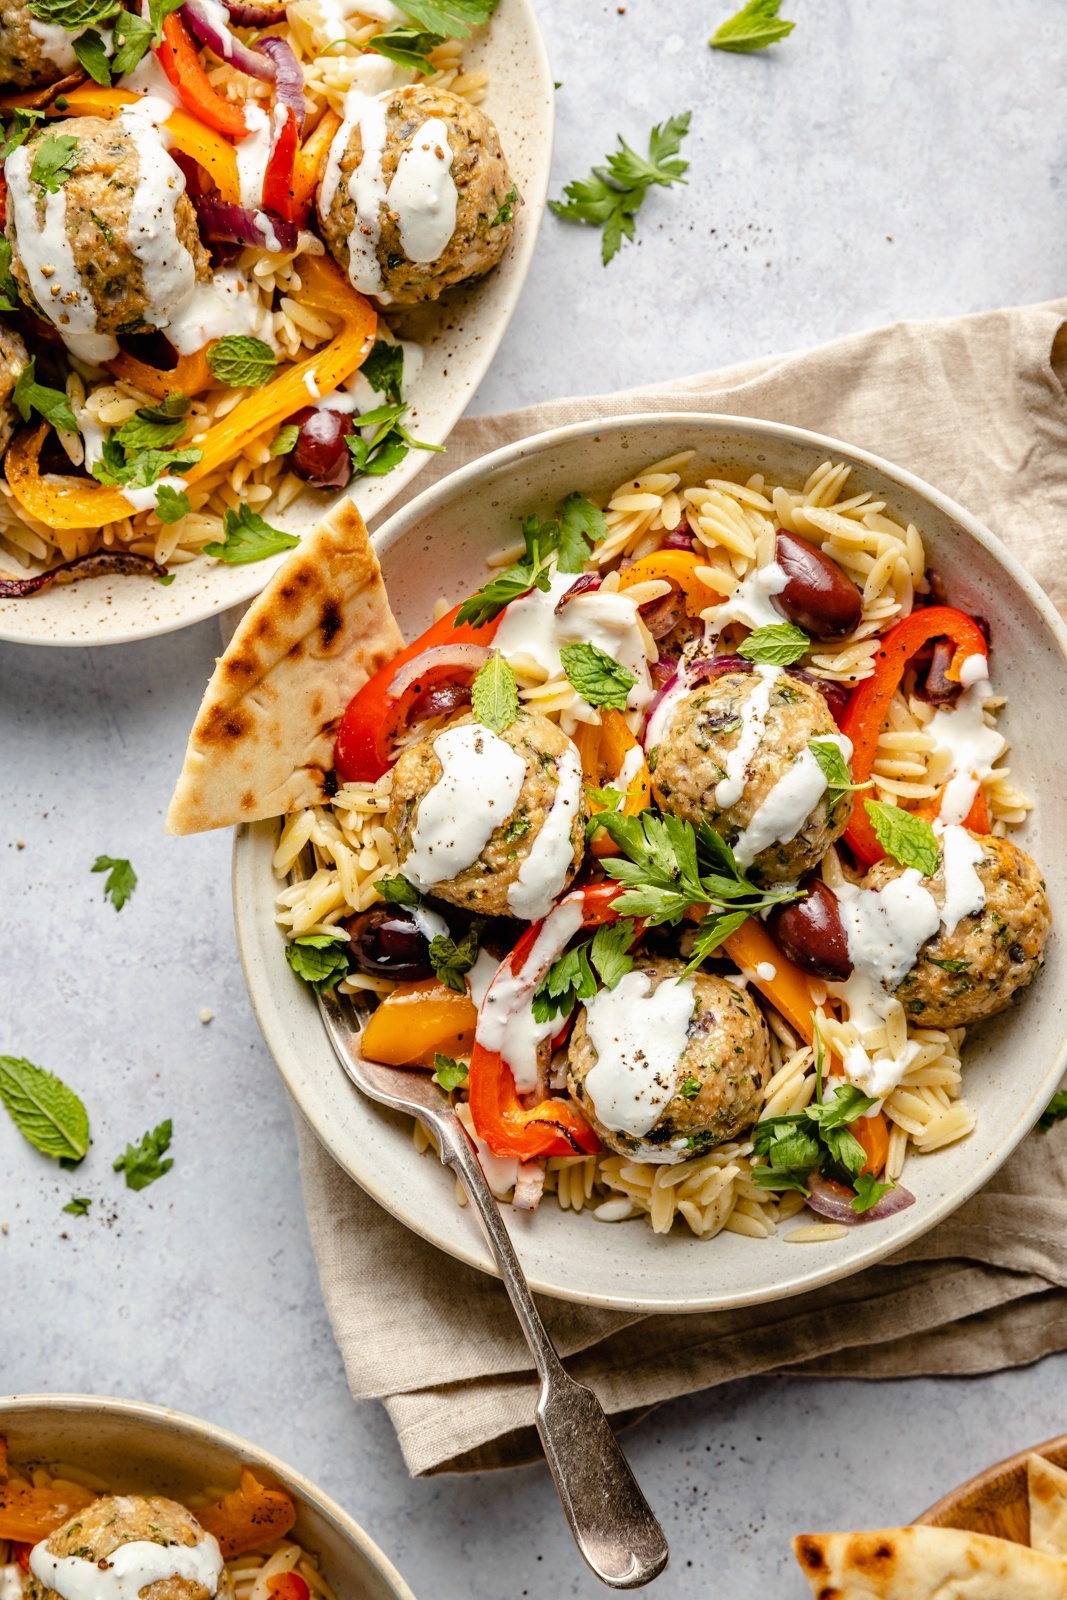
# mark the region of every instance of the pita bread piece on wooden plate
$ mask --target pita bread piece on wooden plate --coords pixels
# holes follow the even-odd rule
[[[921,1524],[875,1532],[802,1535],[793,1540],[794,1552],[818,1600],[1067,1600],[1067,1472],[1035,1454],[1027,1459],[1030,1545],[965,1528]]]
[[[251,605],[215,666],[188,743],[184,763],[165,821],[168,833],[185,834],[275,817],[329,799],[335,736],[346,706],[359,687],[402,648],[403,640],[390,608],[379,564],[360,514],[350,501],[344,501],[306,537]]]

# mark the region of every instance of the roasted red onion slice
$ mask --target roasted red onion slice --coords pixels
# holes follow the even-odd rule
[[[727,673],[747,673],[753,670],[754,663],[741,655],[731,654],[698,659],[689,665],[688,674],[691,686],[714,679]],[[798,678],[816,688],[822,694],[835,721],[839,725],[850,697],[851,692],[847,686],[836,681],[819,678],[805,669],[797,667],[783,668],[790,676]]]
[[[267,212],[260,212],[210,196],[193,195],[192,200],[196,210],[202,236],[209,241],[222,241],[260,249],[270,250],[274,244],[279,252],[285,253],[296,249],[298,240],[297,226]],[[261,216],[270,232],[259,223]]]
[[[819,1215],[833,1222],[851,1226],[861,1223],[880,1220],[913,1205],[915,1198],[911,1192],[899,1185],[889,1190],[868,1212],[858,1213],[853,1210],[851,1202],[854,1197],[852,1191],[840,1184],[813,1172],[806,1181],[809,1190],[808,1207]]]
[[[913,689],[917,698],[937,706],[954,705],[963,692],[963,684],[950,678],[948,672],[954,658],[956,648],[952,640],[945,638],[934,640],[930,662],[925,673],[919,672]]]
[[[270,58],[275,69],[274,80],[276,101],[292,109],[296,117],[298,129],[302,135],[305,119],[304,84],[303,71],[290,45],[274,35],[257,41],[255,49]]]
[[[203,0],[184,0],[180,12],[195,37],[210,48],[227,64],[250,76],[273,83],[277,75],[277,67],[269,54],[263,54],[242,42],[216,14],[225,8],[211,3],[205,4]]]
[[[224,0],[233,25],[240,27],[262,28],[277,25],[286,20],[287,4],[261,5],[240,3],[240,0]]]
[[[23,579],[0,578],[0,599],[20,598],[41,592],[51,586],[61,574],[70,573],[77,579],[112,575],[152,577],[158,579],[168,576],[167,568],[156,563],[149,557],[129,552],[101,551],[83,556],[61,564],[45,572]]]
[[[561,597],[555,607],[555,614],[560,614],[567,603],[581,595],[596,592],[601,587],[602,579],[599,573],[583,573],[576,577],[575,581],[571,586]]]
[[[473,673],[478,671],[489,658],[489,650],[484,646],[468,643],[456,643],[437,646],[427,650],[399,668],[387,691],[391,698],[399,699],[409,687],[431,668],[446,666]]]
[[[639,608],[642,621],[654,640],[659,640],[671,633],[685,615],[685,598],[677,589],[672,588],[670,592],[656,599],[645,603]]]
[[[667,533],[661,546],[662,549],[673,549],[691,552],[698,550],[698,546],[684,521],[678,527]]]
[[[451,714],[460,708],[472,704],[472,691],[470,686],[455,684],[440,684],[430,688],[416,698],[408,714],[408,723],[412,724],[433,718]]]

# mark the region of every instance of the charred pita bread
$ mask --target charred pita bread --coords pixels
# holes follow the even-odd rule
[[[336,731],[349,700],[368,678],[402,648],[403,640],[389,605],[379,565],[360,513],[347,499],[306,536],[251,606],[216,665],[188,742],[183,768],[166,817],[167,832],[184,834],[277,816],[328,799]]]
[[[965,1530],[919,1525],[873,1532],[802,1535],[793,1540],[793,1550],[818,1600],[1067,1600],[1067,1562],[1010,1541]]]
[[[1063,1558],[1067,1556],[1067,1472],[1036,1454],[1030,1454],[1027,1463],[1030,1521],[1030,1544],[1033,1549]]]

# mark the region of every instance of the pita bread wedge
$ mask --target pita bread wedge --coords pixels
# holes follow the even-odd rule
[[[793,1540],[793,1550],[818,1600],[1067,1600],[1067,1563],[1021,1544],[964,1530],[919,1525],[873,1532],[802,1535]]]
[[[215,667],[188,742],[183,768],[166,817],[167,832],[186,834],[279,815],[327,799],[336,730],[349,700],[369,677],[402,648],[403,640],[389,605],[379,565],[360,513],[346,499],[306,537],[249,608]]]
[[[1031,1454],[1027,1462],[1030,1520],[1030,1544],[1033,1549],[1062,1558],[1067,1558],[1067,1472],[1037,1454]]]

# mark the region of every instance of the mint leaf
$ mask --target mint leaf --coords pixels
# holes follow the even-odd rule
[[[282,456],[290,453],[296,444],[300,429],[298,424],[289,424],[279,430],[269,448],[272,457]]]
[[[111,87],[111,68],[102,35],[96,29],[89,29],[71,41],[71,47],[77,59],[93,81],[104,87]]]
[[[408,907],[417,907],[421,902],[421,898],[414,886],[403,875],[397,875],[379,879],[374,887],[386,903],[397,904]]]
[[[602,541],[608,532],[606,515],[580,494],[573,493],[564,502],[559,520],[558,570],[565,573],[581,573],[594,545]]]
[[[31,181],[38,184],[52,194],[57,194],[62,185],[70,178],[77,163],[78,142],[75,136],[52,134],[46,136],[36,147],[30,174]]]
[[[467,990],[464,976],[474,965],[478,957],[480,936],[484,923],[482,919],[475,918],[463,939],[457,943],[447,936],[439,935],[431,939],[429,947],[429,960],[439,981],[456,992],[466,994]]]
[[[117,0],[29,0],[26,9],[37,20],[64,28],[70,33],[93,24],[100,23],[115,15],[119,8]]]
[[[139,451],[147,449],[165,449],[175,444],[186,430],[187,423],[183,415],[173,418],[162,418],[147,414],[142,409],[113,433],[114,440],[126,451]]]
[[[831,812],[843,794],[865,790],[873,786],[870,781],[857,785],[852,782],[849,768],[839,745],[830,739],[814,739],[808,741],[808,747],[827,781],[826,802]]]
[[[90,1197],[74,1196],[67,1204],[62,1207],[62,1212],[78,1216],[86,1216],[92,1202]]]
[[[167,1119],[153,1130],[145,1133],[137,1146],[128,1143],[125,1152],[113,1161],[113,1171],[125,1171],[126,1187],[139,1192],[166,1174],[173,1166],[173,1158],[162,1159],[171,1144],[172,1132],[172,1121]]]
[[[413,4],[404,4],[403,11],[423,27],[446,37],[467,38],[471,29],[486,24],[495,10],[499,0],[413,0]]]
[[[105,872],[109,873],[104,885],[104,898],[110,898],[116,911],[120,911],[131,896],[138,882],[137,876],[128,860],[123,858],[114,858],[100,855],[91,869],[94,873]]]
[[[204,546],[202,552],[229,565],[242,565],[261,560],[293,548],[299,544],[299,537],[274,528],[244,502],[236,512],[229,508],[224,515],[224,542],[215,541]]]
[[[374,390],[385,395],[387,400],[397,405],[401,403],[404,357],[402,344],[376,340],[369,355],[360,369],[363,375]]]
[[[499,652],[494,652],[475,677],[472,686],[472,710],[476,720],[498,735],[502,734],[515,720],[519,712],[519,696],[514,671]]]
[[[285,946],[286,958],[293,971],[318,994],[330,992],[348,973],[347,935],[339,929],[335,934],[302,935]]]
[[[940,854],[936,835],[929,823],[900,807],[868,799],[864,804],[878,841],[884,852],[906,868],[914,867],[926,878],[937,872]]]
[[[466,1084],[468,1077],[468,1068],[467,1064],[435,1052],[433,1078],[445,1092],[450,1093]]]
[[[261,387],[273,377],[276,367],[276,358],[270,346],[260,339],[246,335],[230,335],[218,340],[207,349],[207,362],[213,376],[220,381],[232,387]]]
[[[781,666],[789,666],[801,658],[810,646],[811,641],[807,634],[790,622],[763,626],[753,631],[738,647],[738,654],[757,663]]]
[[[40,1152],[70,1166],[78,1164],[87,1153],[90,1141],[88,1114],[80,1098],[57,1077],[23,1058],[0,1056],[0,1099],[19,1131]]]
[[[165,18],[173,12],[179,9],[184,0],[149,0],[149,15],[153,30],[152,44],[158,48],[162,41],[162,29]]]
[[[188,496],[184,490],[180,491],[167,484],[162,484],[158,491],[155,508],[155,514],[164,525],[172,525],[190,513],[191,508]]]
[[[739,53],[749,53],[761,50],[789,35],[795,26],[793,22],[778,18],[781,0],[749,0],[739,12],[721,25],[709,41],[712,48]]]
[[[444,42],[444,35],[408,27],[395,27],[388,32],[371,37],[364,47],[378,53],[402,67],[428,76],[436,74],[436,69],[426,60],[426,56],[438,45]]]
[[[560,656],[568,680],[577,693],[592,706],[604,706],[622,711],[626,709],[628,694],[637,681],[635,675],[595,645],[584,641],[562,646]]]
[[[634,218],[643,203],[649,188],[683,182],[688,163],[674,159],[689,128],[691,113],[687,112],[651,129],[648,159],[641,157],[619,136],[619,150],[607,157],[605,166],[594,168],[588,179],[574,181],[564,188],[564,201],[549,201],[550,209],[565,222],[603,227],[602,260],[605,267],[618,251],[624,237],[633,240],[635,232]]]
[[[610,990],[616,987],[621,978],[633,969],[633,957],[629,951],[635,937],[635,924],[633,918],[623,917],[612,923],[602,924],[593,936],[590,947],[590,960],[605,987]]]
[[[34,378],[36,357],[32,357],[19,374],[12,396],[15,405],[23,421],[28,421],[34,409],[55,428],[72,433],[78,433],[78,426],[69,399],[64,392],[37,383]]]

